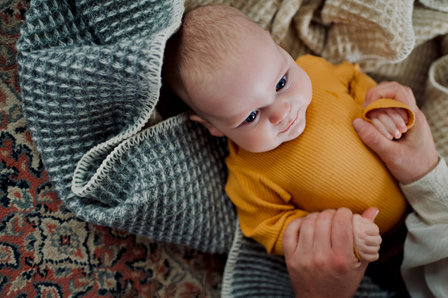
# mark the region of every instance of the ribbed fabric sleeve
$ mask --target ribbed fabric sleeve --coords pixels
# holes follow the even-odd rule
[[[226,189],[227,193],[237,207],[237,213],[239,218],[242,223],[241,228],[245,236],[252,238],[264,245],[269,253],[279,254],[283,254],[282,240],[283,232],[291,221],[296,218],[306,215],[308,212],[294,207],[290,202],[292,196],[270,179],[266,179],[264,175],[260,175],[247,169],[241,169],[231,166],[231,175],[229,175]],[[267,165],[272,161],[267,161]]]

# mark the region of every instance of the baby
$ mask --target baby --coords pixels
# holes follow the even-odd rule
[[[413,123],[413,114],[403,103],[390,99],[381,99],[363,107],[368,90],[377,84],[360,71],[358,66],[345,62],[339,65],[332,65],[321,58],[308,55],[294,61],[289,54],[275,43],[269,34],[238,10],[227,6],[204,6],[185,13],[181,29],[168,41],[164,66],[164,77],[175,93],[193,110],[190,119],[201,123],[215,136],[226,136],[229,140],[229,155],[226,160],[229,171],[226,191],[236,208],[243,233],[264,245],[269,253],[283,254],[282,241],[283,231],[293,219],[315,212],[347,206],[356,214],[372,206],[378,207],[381,211],[376,219],[378,224],[357,214],[353,215],[355,256],[364,261],[371,262],[377,260],[382,234],[402,221],[407,205],[396,183],[383,164],[358,138],[350,123],[357,117],[366,116],[389,139],[399,139]]]

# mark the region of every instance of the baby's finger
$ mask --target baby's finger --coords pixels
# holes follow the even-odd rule
[[[386,113],[391,119],[395,124],[395,127],[400,131],[398,132],[404,133],[407,131],[407,127],[406,124],[408,119],[407,114],[408,113],[404,111],[404,115],[406,115],[406,122],[404,121],[402,113],[399,112],[403,110],[402,109],[396,108],[392,109],[386,109],[385,111]],[[398,135],[394,135],[395,138],[399,138],[399,136]]]
[[[371,254],[375,254],[379,252],[380,248],[379,246],[362,246],[364,247],[359,247],[359,253],[363,255]]]
[[[380,231],[379,232],[379,228],[375,223],[369,222],[371,223],[365,223],[365,234],[369,236],[375,237],[379,235]]]
[[[395,127],[395,125],[391,119],[386,115],[382,113],[378,113],[377,115],[372,115],[370,116],[371,113],[375,113],[377,111],[372,111],[374,112],[369,113],[369,117],[371,120],[376,129],[385,137],[390,140],[392,140],[395,136],[390,133],[388,127],[392,127],[391,126]]]
[[[406,125],[400,115],[392,109],[377,109],[369,112],[367,117],[371,119],[377,129],[385,136],[389,139],[400,139],[403,132],[407,131]],[[384,133],[384,130],[386,130],[387,134]]]
[[[371,247],[378,247],[379,249],[381,242],[382,244],[382,239],[380,235],[378,234],[379,235],[371,236],[367,236],[364,240],[365,245]]]
[[[367,254],[362,256],[362,260],[368,262],[373,262],[379,259],[379,254],[377,253],[375,254]]]
[[[403,121],[407,124],[409,123],[409,116],[408,112],[404,109],[400,108],[394,108],[395,111],[402,117]]]

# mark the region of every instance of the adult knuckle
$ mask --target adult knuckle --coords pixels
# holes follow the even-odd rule
[[[343,208],[339,208],[338,211],[340,216],[335,216],[334,219],[335,223],[338,224],[344,224],[345,226],[347,218],[352,218],[353,213],[352,212],[351,210],[345,207],[341,207]]]
[[[308,272],[313,270],[314,268],[315,270],[315,265],[312,263],[310,257],[299,264],[297,264],[295,265],[295,269],[298,271]]]
[[[329,215],[333,215],[335,212],[335,210],[333,209],[325,209],[327,210],[322,211],[322,213],[329,214]]]
[[[331,220],[331,219],[333,216],[334,212],[331,212],[331,210],[325,210],[321,212],[319,216],[321,218],[319,219],[326,220]]]
[[[336,272],[342,273],[347,272],[347,271],[349,268],[349,263],[346,257],[344,256],[336,256],[333,261],[333,267]]]
[[[307,218],[305,218],[302,223],[300,230],[304,232],[310,232],[312,229],[314,225],[313,226],[313,221],[311,219]]]
[[[419,109],[416,109],[414,112],[416,117],[421,119],[425,121],[426,121],[426,117],[424,113]]]
[[[306,265],[294,262],[287,262],[289,268],[295,271],[299,271],[303,269],[305,266]]]
[[[322,268],[326,265],[328,261],[326,256],[322,254],[318,253],[319,254],[315,254],[313,261],[315,267],[316,266],[318,268]]]
[[[344,215],[349,215],[351,216],[352,215],[352,211],[348,208],[346,207],[342,207],[338,209],[340,212],[346,214]]]

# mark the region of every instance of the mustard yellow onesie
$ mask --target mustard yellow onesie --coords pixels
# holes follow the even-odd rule
[[[405,213],[407,204],[396,182],[379,158],[363,144],[352,127],[352,121],[357,117],[364,117],[368,110],[384,107],[399,107],[406,108],[410,117],[408,127],[412,126],[414,119],[412,111],[398,101],[387,99],[382,99],[363,109],[362,105],[367,91],[376,84],[371,78],[361,72],[358,66],[347,62],[337,65],[333,65],[321,58],[308,55],[299,58],[295,61],[311,77],[313,96],[306,115],[307,119],[304,133],[294,140],[284,143],[272,151],[260,153],[251,153],[237,147],[233,142],[229,141],[230,153],[226,160],[229,172],[226,188],[226,192],[236,207],[242,231],[245,236],[252,238],[264,245],[269,253],[283,254],[282,241],[283,231],[294,218],[305,216],[308,212],[319,211],[330,208],[349,207],[354,213],[360,213],[369,207],[378,207],[380,211],[376,221],[382,233],[388,231],[401,220]]]

